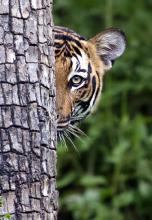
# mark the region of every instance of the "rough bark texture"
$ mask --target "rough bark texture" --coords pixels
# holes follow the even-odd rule
[[[52,46],[47,45],[53,45],[52,30],[52,19],[51,14],[52,4],[52,0],[0,0],[0,194],[2,197],[3,205],[0,209],[0,215],[3,220],[6,213],[10,213],[13,220],[33,220],[46,219],[53,220],[57,219],[57,195],[55,179],[56,175],[55,165],[56,161],[56,150],[55,146],[56,142],[55,102],[54,98],[55,94],[53,71],[54,59]]]

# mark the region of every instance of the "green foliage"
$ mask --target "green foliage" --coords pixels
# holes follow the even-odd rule
[[[7,215],[6,213],[4,217],[0,212],[0,220],[4,218],[7,219],[11,219],[12,215],[11,217],[11,214],[7,213]],[[3,204],[3,199],[0,195],[0,210],[2,208]]]
[[[122,28],[127,36],[128,43],[126,53],[116,63],[111,71],[106,74],[105,78],[102,98],[96,112],[81,125],[82,129],[86,133],[88,137],[82,136],[82,141],[76,138],[74,142],[79,151],[79,154],[73,150],[70,143],[68,143],[69,149],[68,153],[61,145],[58,149],[58,186],[60,193],[60,212],[59,219],[74,220],[141,220],[147,220],[152,219],[151,209],[152,205],[152,114],[152,59],[151,55],[152,47],[151,41],[152,37],[152,30],[151,26],[152,16],[152,0],[137,0],[133,1],[127,0],[69,0],[56,0],[54,6],[55,24],[69,27],[81,34],[87,37],[91,37],[105,28],[110,26]]]
[[[11,217],[11,214],[7,213],[5,216],[5,219],[11,219],[12,215]]]
[[[2,197],[0,195],[0,207],[2,207]]]

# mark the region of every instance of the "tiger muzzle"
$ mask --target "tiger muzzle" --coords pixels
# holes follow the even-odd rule
[[[57,120],[57,131],[60,132],[68,128],[68,127],[70,123],[70,116],[68,119],[64,120]]]

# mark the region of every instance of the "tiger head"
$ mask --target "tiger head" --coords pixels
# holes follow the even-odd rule
[[[55,45],[55,55],[56,61],[55,65],[56,77],[57,103],[57,119],[58,127],[57,125],[58,132],[63,132],[71,126],[77,122],[83,119],[91,113],[94,109],[99,99],[101,93],[104,73],[111,68],[113,63],[115,59],[122,55],[125,49],[126,44],[125,35],[121,30],[113,28],[107,29],[89,40],[87,40],[73,31],[66,28],[60,27],[54,27]]]

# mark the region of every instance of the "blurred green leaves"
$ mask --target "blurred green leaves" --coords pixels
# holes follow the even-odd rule
[[[12,217],[13,216],[9,213],[8,213],[4,215],[3,216],[1,212],[0,215],[0,220],[5,219],[11,219]],[[4,202],[2,197],[0,195],[0,210],[3,209],[3,202]]]
[[[75,151],[70,143],[68,143],[68,152],[60,145],[58,149],[58,186],[60,193],[60,206],[59,219],[66,220],[146,220],[152,219],[152,214],[151,210],[152,204],[152,55],[152,45],[151,41],[152,37],[152,30],[151,26],[152,16],[152,0],[136,0],[132,1],[128,0],[70,0],[55,0],[54,10],[55,24],[69,27],[88,38],[110,26],[121,28],[126,33],[127,39],[127,46],[125,54],[115,62],[112,70],[105,75],[103,90],[101,101],[95,113],[90,117],[81,125],[81,128],[88,136],[81,136],[82,140],[72,138],[79,151],[79,154]]]

